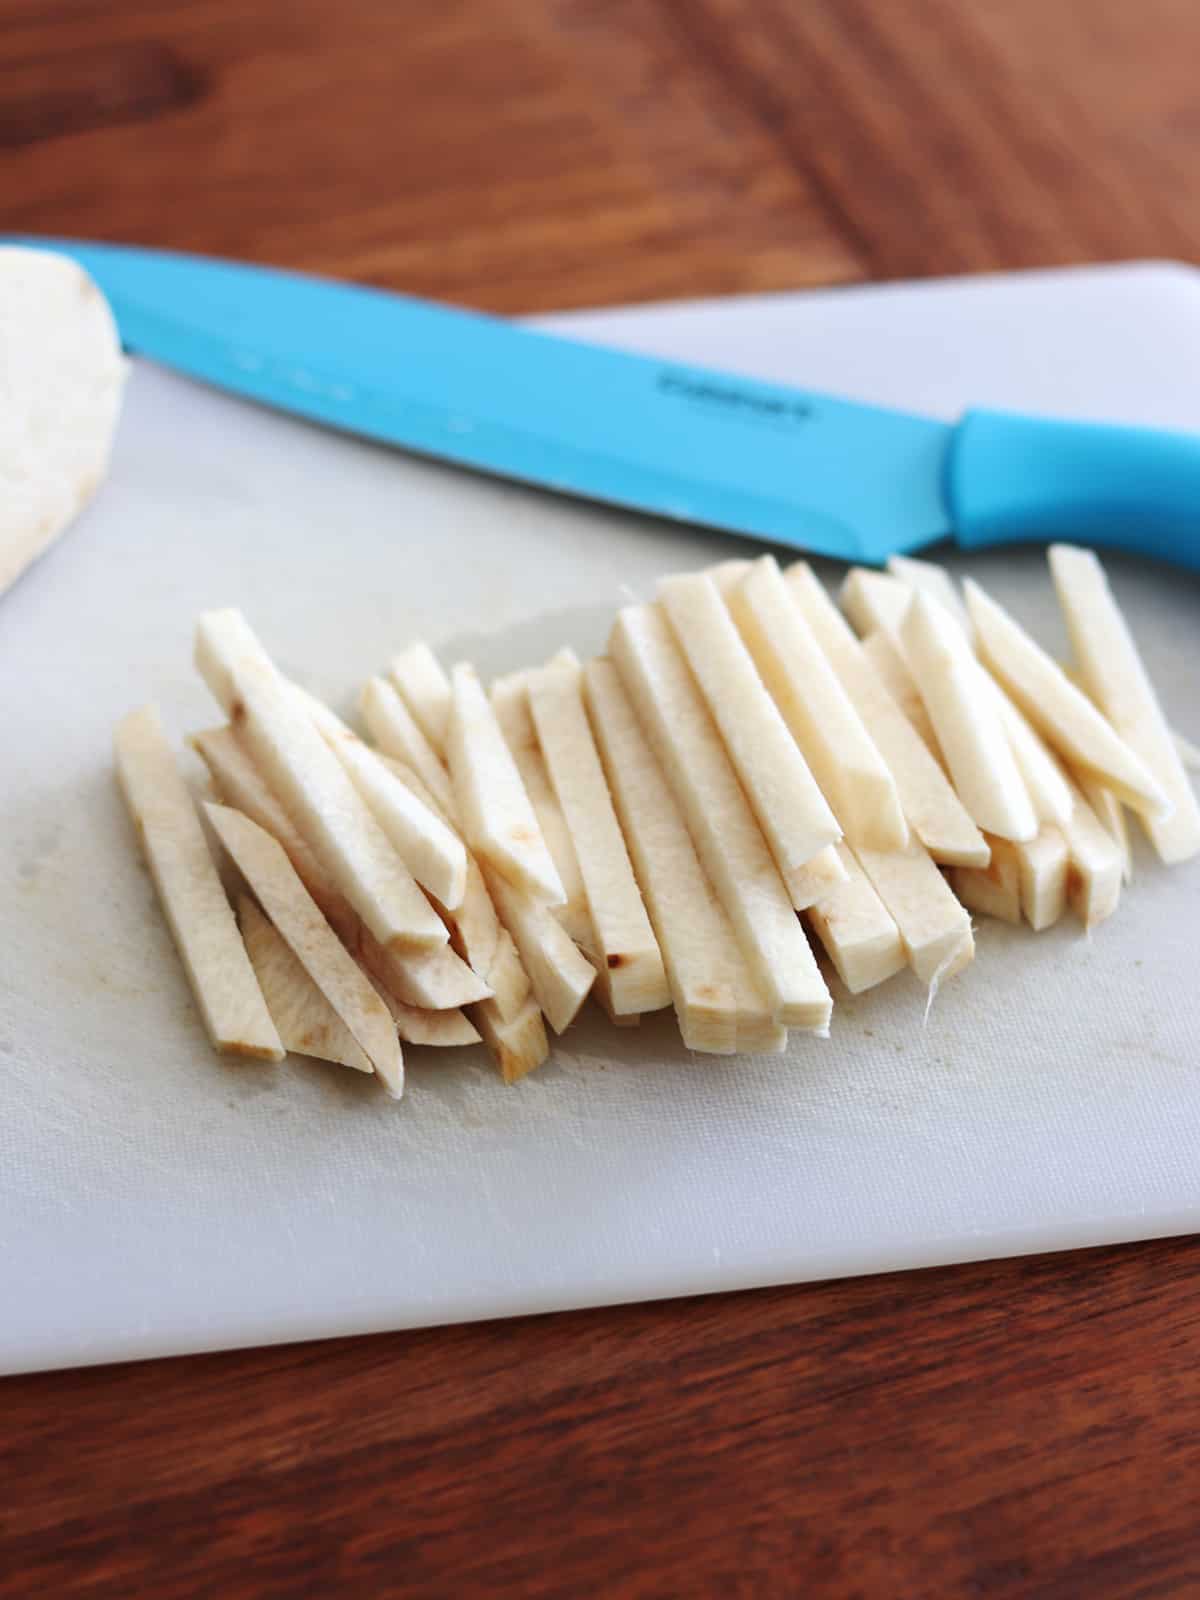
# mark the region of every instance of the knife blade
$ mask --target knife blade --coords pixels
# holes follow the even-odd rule
[[[708,368],[620,352],[530,329],[504,319],[349,283],[209,258],[68,240],[11,241],[65,252],[87,269],[111,303],[126,348],[211,384],[296,415],[459,465],[550,489],[851,561],[874,563],[952,535],[967,546],[1051,537],[1126,547],[1200,569],[1200,437],[1159,430],[971,410],[956,424]]]

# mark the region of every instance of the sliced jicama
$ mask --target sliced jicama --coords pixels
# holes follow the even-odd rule
[[[544,758],[579,861],[599,962],[607,970],[609,994],[617,1014],[642,1014],[669,1004],[670,996],[662,956],[634,874],[584,706],[582,666],[566,652],[529,677],[530,706]]]
[[[1037,819],[994,701],[982,687],[978,666],[963,635],[945,611],[921,592],[913,593],[900,633],[906,658],[934,726],[940,749],[959,796],[980,829],[1010,840],[1030,839],[1037,833]]]
[[[455,799],[449,773],[394,686],[382,678],[372,677],[364,686],[361,697],[361,711],[371,738],[382,753],[404,762],[417,773],[423,783],[445,811],[455,813]]]
[[[447,753],[454,791],[454,811],[469,847],[489,861],[497,870],[532,897],[552,906],[565,903],[565,893],[517,769],[474,668],[461,662],[452,669],[453,704],[447,727]]]
[[[736,932],[742,950],[777,1022],[821,1031],[828,1026],[832,1001],[792,906],[790,896],[727,755],[721,736],[661,611],[654,606],[632,606],[619,612],[610,637],[610,653],[648,740],[658,756],[682,812],[698,854]]]
[[[991,859],[986,869],[962,868],[951,869],[950,880],[955,893],[962,904],[972,911],[1014,924],[1020,923],[1022,914],[1020,877],[1016,845],[1010,840],[993,835],[990,839]]]
[[[403,1060],[395,1025],[384,1002],[328,925],[279,843],[249,818],[231,808],[207,802],[204,809],[215,832],[252,889],[267,916],[367,1057],[390,1095],[399,1099],[403,1088]]]
[[[286,681],[277,673],[239,612],[207,612],[198,623],[196,654],[203,676],[255,760],[255,764],[370,932],[384,945],[410,949],[436,947],[448,934],[371,812]]]
[[[566,901],[554,913],[576,943],[586,941],[590,928],[585,894],[576,851],[545,765],[529,705],[528,670],[514,673],[493,682],[490,698],[498,723],[511,752],[563,886]]]
[[[737,1047],[738,1010],[735,993],[735,969],[745,963],[728,920],[701,865],[674,794],[642,728],[613,663],[603,658],[587,662],[585,680],[589,713],[617,812],[666,966],[682,1036],[689,1048],[712,1053],[732,1053]]]
[[[800,562],[788,568],[784,577],[803,614],[894,779],[908,823],[933,859],[942,864],[986,865],[989,858],[986,842],[951,786],[949,780],[875,672],[853,632],[807,564]]]
[[[779,710],[763,682],[714,581],[702,574],[683,574],[663,580],[659,587],[661,605],[718,727],[731,760],[788,887],[794,889],[794,875],[821,850],[837,841],[842,831]]]
[[[1028,718],[1065,760],[1094,773],[1126,803],[1150,818],[1167,818],[1172,803],[1142,760],[1120,737],[1083,692],[1070,682],[1059,666],[978,584],[968,580],[964,589],[982,657]]]
[[[285,1053],[220,880],[192,798],[177,767],[155,707],[147,706],[126,716],[117,727],[114,740],[117,775],[165,915],[212,1043],[222,1052],[279,1061]]]
[[[1144,828],[1161,859],[1169,864],[1183,861],[1200,852],[1200,807],[1139,652],[1113,596],[1101,564],[1092,552],[1059,544],[1049,549],[1050,568],[1084,689],[1118,735],[1142,762],[1174,808],[1165,819],[1143,815]]]
[[[432,748],[440,758],[444,756],[446,730],[452,701],[452,693],[449,679],[433,651],[425,641],[416,641],[391,660],[389,669],[391,678]]]
[[[726,596],[728,607],[761,677],[849,841],[875,848],[898,848],[907,842],[908,830],[896,784],[881,755],[791,593],[774,559],[768,556],[750,565]]]
[[[974,953],[970,919],[923,846],[914,838],[903,851],[881,852],[859,849],[854,853],[898,928],[909,962],[917,977],[927,985],[946,980],[970,962]]]
[[[836,847],[842,857],[847,879],[809,909],[807,916],[846,988],[852,993],[860,993],[885,981],[906,964],[907,954],[897,926],[853,852],[844,844]]]
[[[242,895],[238,902],[238,918],[245,946],[274,1021],[286,1050],[373,1074],[373,1066],[340,1017],[287,944],[249,895]]]

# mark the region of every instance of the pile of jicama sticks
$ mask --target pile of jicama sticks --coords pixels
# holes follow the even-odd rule
[[[1195,755],[1170,731],[1098,560],[1088,551],[1057,545],[1048,559],[1076,659],[1064,669],[973,582],[961,597],[943,568],[898,558],[886,573],[852,569],[842,590],[843,616],[804,562],[782,571],[771,556],[663,579],[656,600],[619,611],[604,656],[582,663],[570,652],[484,687],[468,663],[446,672],[425,643],[411,645],[361,694],[366,740],[279,672],[238,611],[207,612],[197,624],[196,665],[228,721],[193,738],[220,801],[196,807],[151,706],[129,715],[116,732],[117,773],[206,1024],[217,1049],[271,1060],[291,1050],[376,1074],[395,1097],[403,1087],[402,1042],[446,1047],[484,1041],[509,1083],[536,1068],[591,994],[618,1025],[673,1005],[684,1044],[701,1053],[781,1051],[790,1028],[826,1035],[833,1001],[810,937],[852,994],[910,968],[929,987],[955,975],[974,957],[971,911],[1046,929],[1070,908],[1088,929],[1113,913],[1131,868],[1126,810],[1133,811],[1164,863],[1200,853],[1200,812],[1184,766]],[[200,815],[237,873],[236,920]]]

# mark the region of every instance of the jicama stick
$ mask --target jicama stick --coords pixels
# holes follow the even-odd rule
[[[648,740],[658,756],[687,824],[698,854],[736,932],[743,953],[778,1023],[821,1031],[829,1025],[831,999],[791,903],[791,899],[731,765],[719,733],[659,608],[635,605],[619,612],[610,637],[610,654]]]
[[[618,1015],[642,1014],[669,1005],[670,997],[662,956],[631,865],[584,706],[582,667],[574,657],[564,654],[529,676],[530,707],[547,768],[572,839],[580,866],[599,962],[607,971],[609,996]]]
[[[452,700],[450,681],[433,651],[424,641],[416,641],[391,660],[389,671],[391,678],[437,756],[444,758],[445,738]]]
[[[494,681],[490,695],[492,706],[521,778],[563,886],[566,902],[554,910],[557,918],[577,944],[586,941],[591,930],[577,854],[543,760],[529,705],[528,670]]]
[[[195,734],[189,741],[206,764],[220,800],[250,817],[280,842],[304,884],[343,942],[351,949],[356,948],[361,921],[261,773],[247,749],[232,728],[225,726]]]
[[[1037,833],[1037,819],[995,704],[981,685],[981,674],[963,635],[946,613],[924,593],[914,593],[900,633],[906,658],[934,726],[940,748],[958,795],[980,829],[1009,840],[1030,839]]]
[[[1142,760],[1119,736],[1083,692],[1072,684],[1055,661],[995,602],[970,579],[964,586],[982,657],[1024,713],[1062,757],[1074,765],[1089,770],[1131,806],[1151,819],[1168,817],[1172,803]]]
[[[726,593],[727,605],[761,677],[849,841],[880,849],[900,848],[907,842],[908,832],[897,787],[881,755],[789,589],[773,557],[767,556],[749,566],[739,582]]]
[[[1163,862],[1178,863],[1200,853],[1200,804],[1185,771],[1160,704],[1126,622],[1113,597],[1102,566],[1092,552],[1058,544],[1049,549],[1050,568],[1084,689],[1115,731],[1149,771],[1174,810],[1164,819],[1143,815],[1143,826]]]
[[[908,823],[934,860],[943,864],[986,865],[989,857],[986,843],[942,770],[878,677],[850,627],[805,562],[788,567],[784,577],[803,614],[894,779]]]
[[[713,1053],[732,1053],[737,1045],[738,1014],[734,985],[734,968],[745,964],[732,930],[699,861],[680,808],[636,715],[612,661],[602,658],[589,661],[585,669],[586,696],[593,729],[622,829],[664,959],[682,1037],[690,1049]]]
[[[209,802],[204,808],[209,821],[275,927],[368,1058],[391,1097],[399,1098],[403,1088],[403,1061],[395,1025],[384,1002],[331,929],[277,841],[241,812]]]
[[[970,919],[922,845],[914,838],[903,851],[879,852],[860,849],[854,852],[889,914],[896,922],[910,965],[922,983],[941,982],[960,971],[974,956]]]
[[[461,840],[431,807],[419,798],[388,769],[385,758],[366,744],[322,702],[302,691],[297,691],[318,729],[400,857],[417,882],[450,911],[460,905],[466,882],[467,853]]]
[[[246,949],[286,1051],[340,1064],[371,1075],[375,1069],[347,1027],[290,948],[249,895],[242,895],[238,902],[238,919]]]
[[[371,738],[382,753],[402,761],[412,768],[443,809],[454,813],[455,799],[449,773],[394,686],[380,677],[372,677],[363,687],[360,704],[363,718]]]
[[[906,964],[907,953],[898,928],[854,854],[844,843],[837,847],[847,874],[846,880],[810,908],[806,918],[818,936],[843,983],[851,994],[861,993],[885,981]]]
[[[659,586],[660,602],[723,739],[724,744],[789,890],[794,890],[794,875],[819,852],[839,839],[842,832],[777,704],[768,692],[714,582],[703,574],[684,574],[663,580]]]
[[[114,740],[117,775],[166,918],[210,1038],[219,1051],[261,1059],[281,1060],[285,1051],[254,972],[209,849],[194,802],[178,770],[156,710],[149,705],[126,716],[117,726]]]
[[[433,948],[447,939],[446,931],[335,756],[237,612],[210,612],[201,617],[197,630],[197,661],[209,686],[253,756],[256,765],[371,933],[384,945],[405,949]]]
[[[565,903],[565,893],[513,759],[474,669],[462,662],[452,669],[453,702],[447,729],[447,751],[454,792],[454,811],[469,847],[530,896],[551,906]]]

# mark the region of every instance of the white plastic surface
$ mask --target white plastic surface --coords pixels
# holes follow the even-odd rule
[[[620,1033],[595,1016],[556,1046],[553,1065],[506,1090],[481,1052],[409,1053],[409,1091],[397,1106],[357,1074],[313,1064],[269,1066],[223,1062],[210,1053],[119,802],[110,762],[110,729],[121,712],[153,696],[177,736],[218,719],[189,665],[192,620],[203,606],[241,604],[287,670],[339,702],[415,633],[494,672],[602,641],[613,609],[664,573],[741,551],[737,540],[645,522],[457,474],[295,424],[138,366],[110,485],[94,509],[0,604],[0,1370],[13,1371],[707,1291],[1191,1231],[1200,1223],[1200,987],[1196,975],[1200,869],[1160,870],[1144,849],[1118,917],[1086,940],[1071,921],[1040,937],[986,923],[974,967],[940,993],[925,1026],[923,993],[909,976],[836,1008],[831,1040],[798,1039],[783,1059],[689,1060],[665,1017]],[[1180,268],[1145,266],[604,313],[556,322],[614,342],[946,414],[975,402],[1200,427],[1200,277]],[[1108,566],[1176,724],[1196,739],[1200,585],[1193,577],[1114,557]],[[969,567],[1054,647],[1063,636],[1039,553],[974,557]]]

